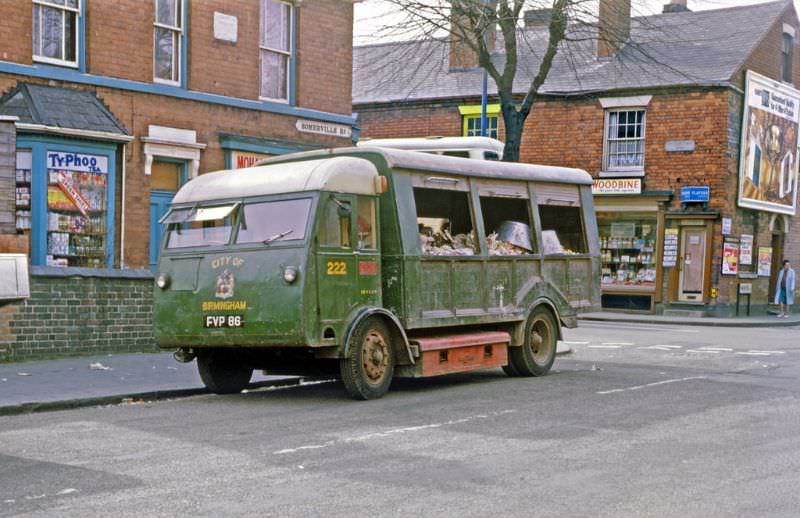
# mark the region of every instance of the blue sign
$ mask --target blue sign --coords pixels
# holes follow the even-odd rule
[[[682,187],[681,190],[680,199],[681,203],[694,202],[698,202],[705,203],[709,201],[710,190],[709,186],[689,186],[687,187]]]

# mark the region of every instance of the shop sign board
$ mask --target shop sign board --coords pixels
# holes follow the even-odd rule
[[[736,275],[738,272],[738,263],[739,245],[737,241],[727,240],[723,244],[723,250],[722,273],[724,275]]]
[[[753,239],[753,235],[742,234],[740,238],[740,246],[739,261],[741,265],[752,265]]]
[[[710,190],[709,186],[687,186],[681,188],[680,199],[681,203],[691,203],[696,202],[705,203],[709,202]]]
[[[301,132],[325,135],[344,138],[351,138],[352,134],[352,127],[340,124],[330,123],[310,120],[298,119],[296,122],[296,129]]]
[[[609,195],[632,194],[641,194],[642,188],[641,178],[615,178],[611,179],[594,179],[592,185],[592,195]]]
[[[251,167],[258,161],[265,158],[267,158],[271,155],[265,154],[248,152],[232,151],[231,154],[231,169],[238,169]]]
[[[769,277],[771,273],[772,253],[772,247],[758,247],[758,265],[757,270],[758,276]]]
[[[99,174],[108,174],[108,157],[99,155],[94,155],[72,152],[57,152],[51,151],[47,153],[47,168],[50,169]]]
[[[673,267],[677,265],[678,245],[678,228],[670,228],[665,229],[664,244],[662,264],[665,267]]]
[[[738,205],[744,207],[772,212],[795,215],[796,210],[798,158],[798,132],[800,125],[800,92],[789,85],[749,71],[746,77],[746,99],[742,130]]]

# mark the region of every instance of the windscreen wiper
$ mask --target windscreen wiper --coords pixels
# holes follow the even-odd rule
[[[293,229],[290,229],[283,232],[274,235],[270,237],[269,237],[263,241],[263,244],[269,244],[288,235],[294,231]]]

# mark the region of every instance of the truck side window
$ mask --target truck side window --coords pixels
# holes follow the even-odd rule
[[[556,186],[542,184],[537,186],[537,201],[541,220],[542,236],[542,250],[545,255],[564,254],[577,254],[586,253],[587,248],[582,219],[582,211],[577,187],[556,185]]]
[[[331,247],[350,248],[350,215],[345,213],[344,207],[349,207],[350,203],[332,197],[327,199],[323,198],[324,206],[320,226],[320,233],[319,242],[321,246]]]
[[[377,249],[375,232],[376,224],[375,200],[367,196],[357,196],[357,217],[356,222],[357,230],[357,249]]]
[[[480,196],[481,210],[487,235],[487,245],[489,255],[523,255],[535,253],[528,199],[522,199]]]
[[[468,192],[423,188],[413,188],[417,214],[417,219],[422,255],[433,256],[474,256],[478,249],[478,242],[471,215]]]

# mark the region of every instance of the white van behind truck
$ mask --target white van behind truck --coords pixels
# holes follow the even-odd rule
[[[502,160],[504,145],[501,141],[487,137],[452,137],[430,136],[431,137],[408,138],[362,139],[356,145],[360,147],[378,147],[400,149],[457,157],[496,161]]]

